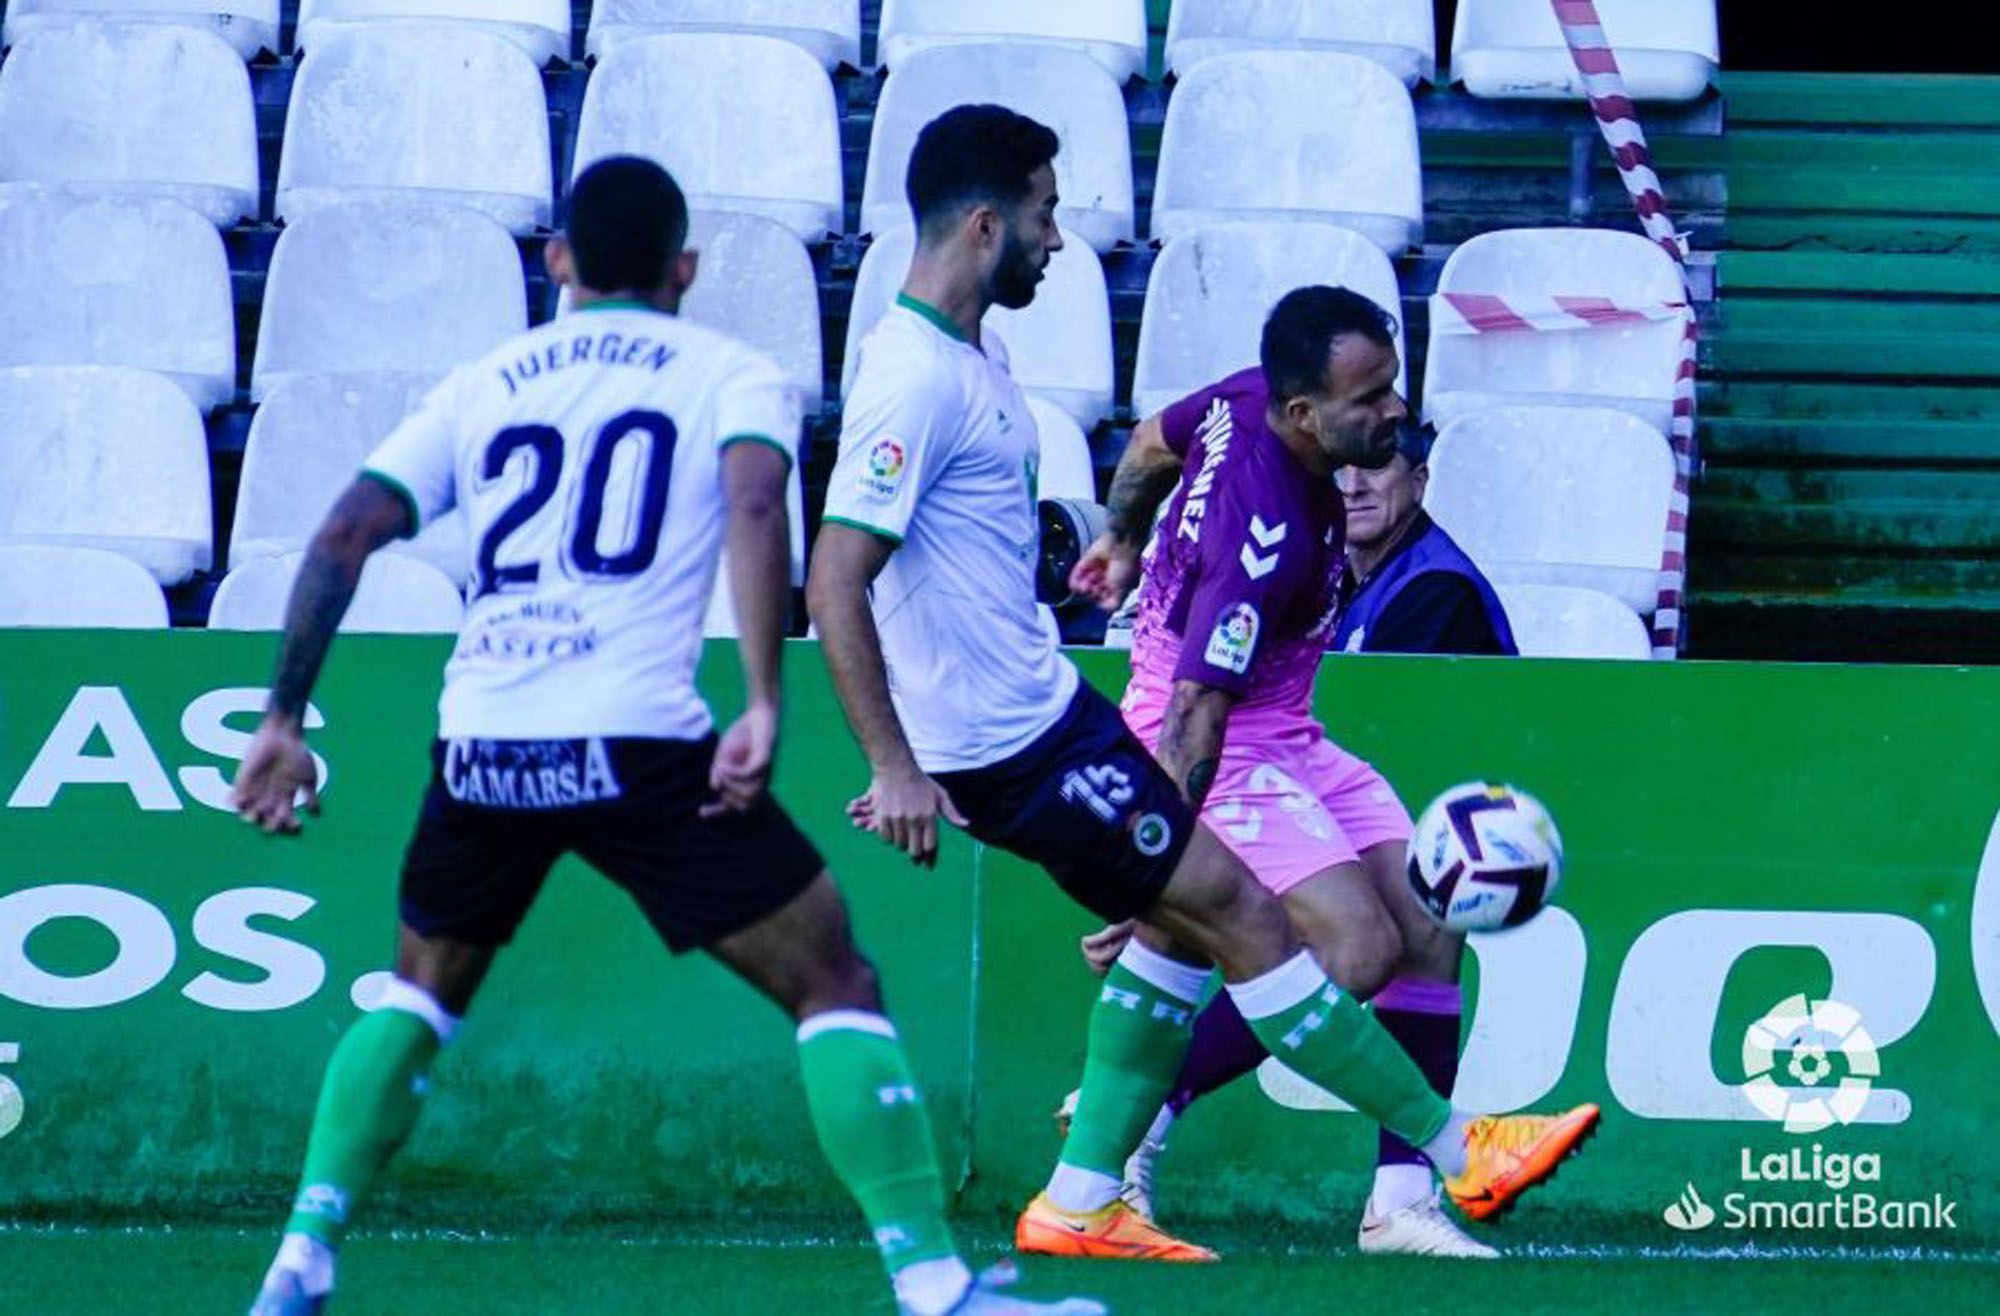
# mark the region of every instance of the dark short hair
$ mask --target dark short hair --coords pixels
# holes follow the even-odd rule
[[[1435,428],[1429,423],[1406,418],[1397,427],[1397,451],[1413,468],[1426,464],[1437,437]]]
[[[1029,193],[1031,175],[1057,155],[1060,143],[1054,131],[1037,121],[997,105],[960,105],[935,118],[920,131],[911,154],[906,177],[906,196],[920,231],[951,217],[965,206],[985,203],[1003,207],[1017,204]]]
[[[566,233],[575,263],[576,277],[584,287],[601,292],[652,290],[664,283],[670,264],[683,252],[690,218],[684,193],[669,173],[656,162],[636,156],[613,156],[594,162],[574,181],[569,194]]]
[[[1316,285],[1297,288],[1284,296],[1270,312],[1262,332],[1260,360],[1273,404],[1281,404],[1290,398],[1321,393],[1334,340],[1346,334],[1359,334],[1381,347],[1394,348],[1394,323],[1388,313],[1368,298],[1348,288]]]

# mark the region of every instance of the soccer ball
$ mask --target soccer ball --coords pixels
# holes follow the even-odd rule
[[[1411,888],[1424,908],[1445,927],[1460,933],[1516,927],[1533,917],[1553,895],[1560,881],[1563,859],[1562,841],[1552,818],[1538,801],[1526,793],[1507,786],[1474,781],[1445,790],[1418,818],[1410,844],[1407,872]]]

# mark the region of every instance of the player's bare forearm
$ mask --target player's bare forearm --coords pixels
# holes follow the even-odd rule
[[[1194,808],[1202,807],[1219,767],[1229,713],[1237,699],[1234,694],[1192,681],[1176,680],[1160,736],[1157,758]]]
[[[893,546],[877,536],[846,525],[825,524],[816,544],[807,592],[808,609],[820,637],[823,653],[849,724],[876,774],[915,770],[915,759],[891,701],[885,664],[868,597],[868,589],[886,561]]]
[[[1161,423],[1157,415],[1136,425],[1112,479],[1107,501],[1109,533],[1122,544],[1134,549],[1143,547],[1159,508],[1177,483],[1185,462],[1165,444]]]
[[[784,454],[761,442],[738,442],[724,451],[723,480],[728,511],[725,534],[731,589],[748,702],[776,707],[781,697],[780,675],[783,637],[790,586],[790,554],[786,484],[790,465]]]
[[[288,601],[286,620],[267,713],[297,726],[339,625],[352,600],[362,569],[371,554],[409,528],[409,514],[403,502],[375,479],[358,478],[339,499],[311,541]]]

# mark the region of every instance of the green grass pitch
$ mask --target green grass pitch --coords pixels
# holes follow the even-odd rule
[[[2000,1283],[2000,1258],[1991,1254],[1860,1256],[1834,1250],[1757,1256],[1612,1247],[1557,1255],[1545,1250],[1488,1264],[1359,1257],[1343,1237],[1324,1247],[1266,1247],[1248,1237],[1216,1239],[1229,1253],[1222,1265],[1200,1267],[1037,1261],[1025,1265],[1024,1289],[1038,1296],[1089,1292],[1128,1314],[1433,1313],[1780,1313],[1947,1313],[1987,1311]],[[797,1235],[696,1241],[669,1233],[649,1238],[569,1232],[557,1235],[478,1238],[384,1233],[359,1234],[345,1251],[337,1316],[476,1316],[674,1312],[740,1316],[891,1312],[872,1253],[856,1238]],[[109,1313],[239,1313],[245,1308],[273,1241],[269,1231],[240,1228],[129,1229],[64,1226],[0,1229],[0,1310],[27,1316],[105,1316]],[[988,1260],[1005,1244],[998,1230],[978,1229],[963,1240]]]

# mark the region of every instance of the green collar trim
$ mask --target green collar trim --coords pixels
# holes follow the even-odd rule
[[[967,343],[971,341],[958,324],[937,308],[904,292],[899,292],[896,297],[895,304],[911,311],[927,321],[954,340]]]
[[[626,298],[614,298],[596,301],[575,309],[575,313],[583,313],[595,311],[633,310],[659,314],[664,314],[658,308],[638,299]]]

